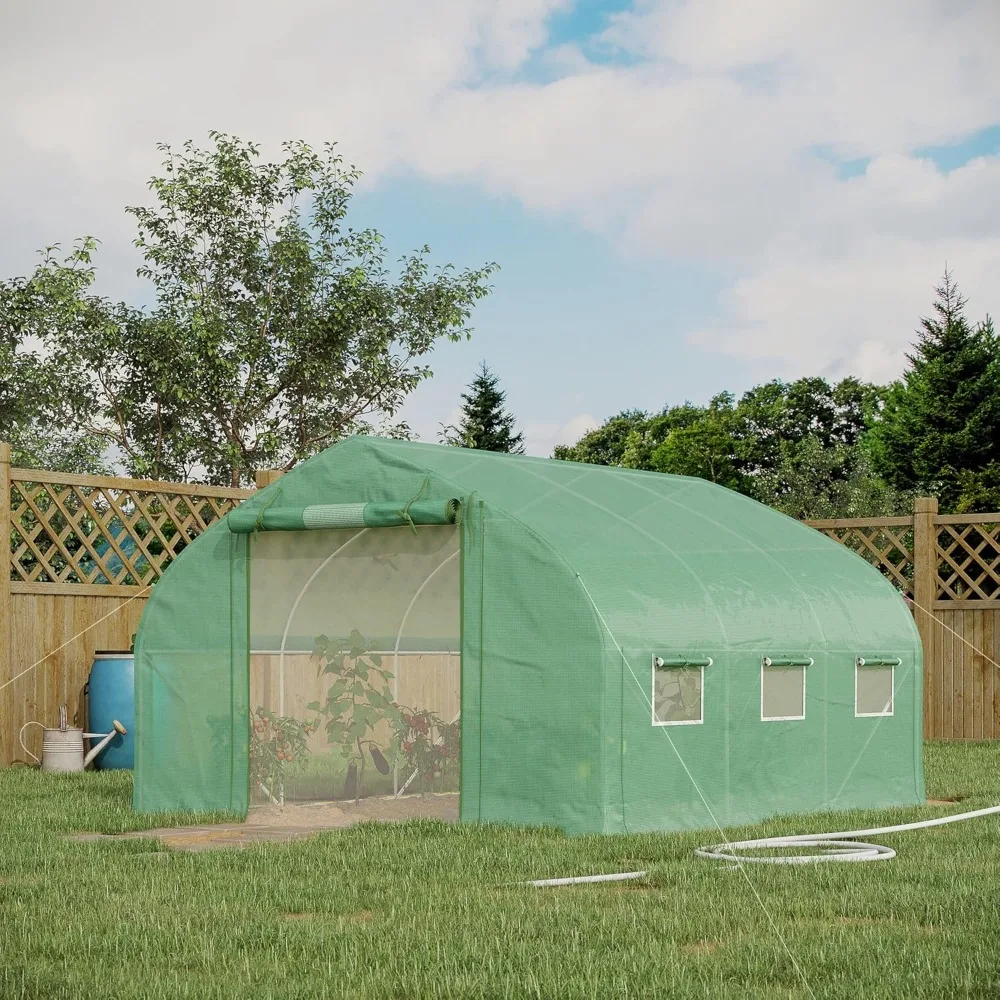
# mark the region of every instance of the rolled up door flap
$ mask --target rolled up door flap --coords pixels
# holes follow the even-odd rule
[[[397,501],[385,501],[349,504],[310,505],[299,507],[266,507],[255,510],[239,508],[230,512],[226,519],[231,533],[251,533],[257,531],[294,531],[338,528],[389,527],[412,525],[444,525],[456,523],[461,506],[460,500],[452,498],[447,500]]]

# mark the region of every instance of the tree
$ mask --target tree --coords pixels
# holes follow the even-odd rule
[[[743,493],[796,517],[860,516],[898,513],[909,502],[907,493],[890,487],[874,473],[863,438],[880,405],[885,391],[850,377],[832,386],[823,378],[804,378],[788,384],[777,379],[748,390],[737,403],[732,393],[718,393],[706,407],[686,403],[650,416],[640,411],[627,411],[582,438],[578,445],[558,451],[556,456],[707,479]]]
[[[633,432],[644,433],[651,419],[644,411],[629,410],[612,417],[601,426],[586,434],[573,446],[559,445],[555,447],[553,457],[562,460],[610,466],[622,466],[631,436]]]
[[[689,402],[679,406],[666,407],[659,413],[646,418],[641,426],[636,426],[631,429],[626,437],[624,450],[619,462],[622,467],[645,470],[663,470],[664,460],[662,452],[659,460],[655,459],[657,452],[672,434],[689,428],[700,420],[705,412],[703,407],[694,406]]]
[[[91,330],[94,317],[80,293],[89,283],[83,265],[90,250],[85,243],[72,251],[61,264],[54,257],[57,246],[43,251],[43,260],[30,276],[0,281],[0,436],[11,443],[13,464],[25,467],[98,474],[107,472],[104,441],[64,420],[67,401],[81,400],[79,372],[75,365],[62,365],[45,353],[44,346],[53,328],[78,325]]]
[[[1000,458],[1000,349],[990,318],[973,328],[964,315],[966,302],[948,271],[936,291],[935,316],[922,319],[914,352],[907,355],[910,367],[888,392],[883,411],[868,435],[876,469],[895,487],[938,495],[944,511],[968,507],[974,496],[976,504],[996,508],[1000,503],[997,469]]]
[[[739,401],[735,431],[737,464],[743,477],[742,490],[748,495],[775,508],[802,517],[863,516],[846,512],[859,508],[853,490],[862,485],[854,479],[863,467],[872,475],[868,453],[862,454],[861,439],[881,404],[884,390],[851,377],[831,386],[824,378],[806,377],[787,384],[777,379],[751,389]],[[880,497],[894,505],[894,493],[883,483],[870,483],[871,505]]]
[[[459,426],[443,426],[440,436],[443,442],[453,445],[498,452],[520,454],[524,451],[523,434],[515,432],[516,418],[504,409],[507,394],[499,388],[499,380],[483,361],[480,370],[462,397],[462,416]]]
[[[132,475],[202,480],[239,486],[261,467],[287,468],[348,434],[376,432],[408,437],[408,426],[393,421],[407,395],[433,371],[422,361],[440,339],[457,340],[471,335],[467,323],[474,303],[489,293],[488,279],[496,265],[456,273],[450,265],[430,274],[427,248],[400,259],[397,275],[390,275],[380,234],[344,226],[357,169],[346,169],[330,143],[319,154],[302,142],[285,142],[280,163],[261,163],[257,145],[212,131],[213,148],[202,152],[189,140],[179,153],[162,143],[164,173],[149,182],[157,204],[126,209],[138,223],[137,245],[145,259],[138,273],[153,284],[156,306],[142,312],[101,300],[81,298],[92,317],[89,325],[48,322],[47,346],[59,365],[74,365],[84,386],[70,406],[75,423],[118,447]],[[92,279],[89,255],[79,270]]]
[[[822,377],[805,377],[790,383],[774,380],[749,390],[741,397],[738,407],[737,448],[741,470],[748,478],[748,489],[753,492],[752,482],[759,477],[773,476],[786,461],[789,447],[795,448],[807,440],[813,440],[823,449],[851,448],[859,442],[880,403],[882,392],[879,388],[849,377],[832,386]]]
[[[743,482],[736,457],[734,432],[736,428],[737,414],[732,393],[722,393],[712,399],[707,408],[695,408],[688,405],[679,409],[678,418],[663,441],[652,454],[650,467],[655,471],[701,478],[734,489],[740,489]]]
[[[862,444],[825,446],[818,436],[811,435],[793,444],[789,442],[782,447],[780,460],[775,469],[755,480],[751,495],[756,499],[790,516],[801,519],[896,516],[912,511],[913,493],[894,489],[873,471],[869,452]]]

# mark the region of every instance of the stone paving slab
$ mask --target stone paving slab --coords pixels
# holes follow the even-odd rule
[[[67,838],[79,842],[118,841],[125,839],[154,838],[166,848],[196,852],[208,849],[228,847],[243,847],[258,843],[279,842],[289,842],[308,838],[331,828],[326,826],[312,828],[304,826],[248,826],[244,824],[222,824],[218,825],[166,828],[112,835],[104,834],[80,834]]]
[[[342,829],[363,822],[385,822],[427,819],[458,821],[458,793],[443,793],[430,795],[394,796],[362,799],[360,803],[334,802],[286,803],[285,807],[265,806],[252,807],[246,823],[163,828],[119,834],[83,833],[66,838],[78,842],[119,841],[123,839],[155,838],[167,849],[196,852],[227,847],[244,847],[260,843],[282,843],[302,840],[330,830]]]

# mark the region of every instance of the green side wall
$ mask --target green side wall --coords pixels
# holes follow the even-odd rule
[[[136,723],[134,807],[139,812],[228,810],[245,814],[248,804],[248,724],[249,681],[247,637],[247,538],[215,527],[183,551],[156,586],[141,621],[135,644],[135,701]]]
[[[601,630],[571,568],[553,549],[510,516],[479,501],[467,512],[463,537],[462,744],[461,820],[553,825],[574,833],[605,828],[606,791],[602,733],[606,724],[604,697],[604,645]]]

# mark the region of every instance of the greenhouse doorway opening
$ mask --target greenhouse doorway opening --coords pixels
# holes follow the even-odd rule
[[[249,551],[249,768],[251,805],[328,804],[363,810],[372,818],[400,819],[424,814],[457,819],[461,721],[460,532],[456,524],[258,532],[252,538]]]

